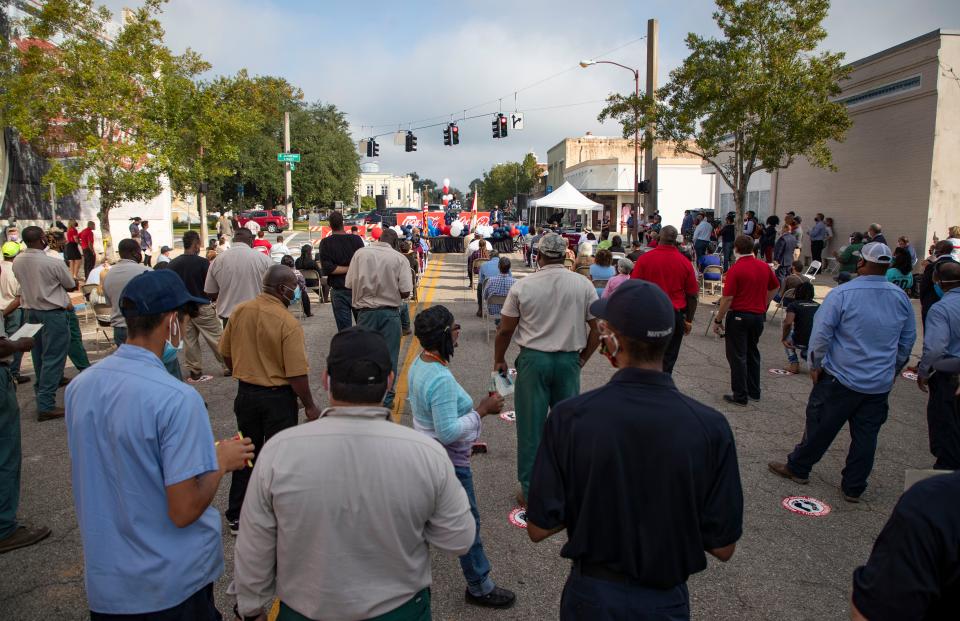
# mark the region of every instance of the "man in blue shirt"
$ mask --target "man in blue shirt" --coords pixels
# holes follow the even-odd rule
[[[228,440],[215,444],[204,401],[193,388],[171,377],[161,361],[164,351],[181,347],[180,326],[185,311],[207,300],[189,295],[182,280],[171,270],[148,271],[130,280],[120,296],[120,306],[127,323],[127,341],[113,354],[74,378],[66,393],[66,419],[76,511],[84,548],[86,590],[92,620],[111,619],[118,615],[136,615],[137,620],[220,620],[214,603],[212,585],[224,569],[219,515],[210,507],[224,473],[243,468],[254,451],[249,440]]]
[[[941,469],[960,470],[960,417],[957,412],[957,402],[958,374],[939,369],[943,362],[960,360],[960,263],[949,260],[937,263],[933,271],[933,281],[944,292],[940,300],[932,305],[927,315],[923,339],[923,353],[918,366],[918,384],[921,390],[929,393],[927,415],[930,450],[936,459],[934,468]]]
[[[818,212],[815,217],[815,223],[809,233],[809,237],[811,242],[811,253],[813,260],[817,261],[822,263],[822,254],[828,234],[828,230],[824,222],[824,214]]]
[[[701,213],[696,216],[697,225],[693,232],[694,248],[698,259],[708,252],[709,246],[713,229],[712,225],[705,215]]]
[[[496,276],[499,274],[499,251],[491,250],[489,254],[489,260],[482,264],[478,271],[477,300],[478,306],[477,317],[482,317],[482,304],[484,297],[483,291],[487,280]]]
[[[826,297],[815,318],[809,345],[809,364],[814,385],[808,401],[804,435],[785,463],[769,462],[769,467],[774,473],[802,484],[808,483],[810,470],[822,457],[844,425],[850,423],[851,443],[842,477],[841,490],[846,501],[858,502],[867,485],[867,480],[872,469],[879,430],[887,418],[889,393],[897,376],[908,360],[916,337],[914,314],[911,303],[903,291],[884,278],[893,257],[889,247],[879,243],[868,243],[859,252],[857,270],[860,277],[840,286]]]

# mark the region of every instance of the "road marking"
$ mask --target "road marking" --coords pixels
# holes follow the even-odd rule
[[[434,287],[441,275],[444,255],[440,254],[432,258],[422,280],[423,284],[417,304],[409,309],[412,326],[416,313],[429,307],[436,291]],[[411,334],[406,355],[398,371],[399,378],[395,378],[396,388],[393,408],[391,417],[395,423],[400,421],[403,405],[408,391],[407,378],[407,372],[418,352],[416,345],[413,341],[414,338]]]

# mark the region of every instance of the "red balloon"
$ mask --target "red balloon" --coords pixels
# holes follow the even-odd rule
[[[376,227],[372,229],[371,233],[371,237],[375,240],[379,240],[382,234],[382,230],[380,227]]]
[[[519,231],[515,228],[511,228],[510,231],[510,235],[511,237],[515,237],[519,235]]]
[[[446,236],[450,235],[450,226],[448,225],[443,225],[441,229],[441,233]]]

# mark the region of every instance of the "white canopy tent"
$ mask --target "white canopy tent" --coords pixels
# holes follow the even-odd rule
[[[579,211],[599,211],[603,209],[603,205],[587,198],[568,181],[554,191],[547,195],[529,202],[530,206],[534,207],[534,216],[530,221],[537,226],[536,210],[540,208],[568,209]]]

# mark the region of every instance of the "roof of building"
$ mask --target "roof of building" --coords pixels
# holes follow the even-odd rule
[[[855,68],[891,54],[927,41],[940,38],[942,36],[960,36],[960,30],[952,29],[937,29],[891,47],[847,64],[848,68]]]

